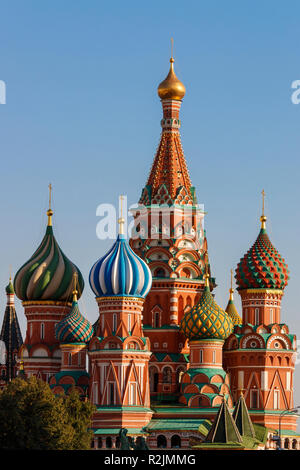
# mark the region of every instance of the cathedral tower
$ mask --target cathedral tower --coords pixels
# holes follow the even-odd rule
[[[204,211],[198,205],[194,188],[191,183],[181,143],[180,132],[181,123],[179,114],[182,101],[185,94],[185,87],[175,74],[173,56],[170,60],[170,69],[166,79],[158,86],[158,94],[162,104],[163,112],[161,123],[162,131],[159,144],[146,185],[143,189],[138,208],[133,213],[135,224],[130,244],[137,254],[147,262],[153,277],[152,289],[146,299],[143,319],[145,335],[150,338],[153,355],[151,359],[150,376],[151,393],[154,399],[175,398],[179,391],[179,377],[186,368],[188,349],[186,339],[179,330],[180,321],[186,311],[194,306],[199,299],[204,288],[204,278],[205,266],[204,253],[207,249],[206,237],[203,228]],[[214,279],[210,279],[211,288],[215,286]]]
[[[17,358],[19,350],[23,342],[15,307],[14,298],[14,290],[10,277],[9,283],[6,289],[7,302],[2,325],[0,340],[3,341],[2,346],[5,350],[1,351],[4,359],[0,365],[0,387],[17,376]]]
[[[121,216],[119,220],[120,226],[120,231],[117,239],[109,252],[95,263],[91,270],[89,280],[99,308],[99,317],[94,335],[89,344],[90,374],[91,380],[90,399],[98,407],[93,419],[93,429],[107,430],[108,437],[123,427],[128,429],[141,430],[151,419],[148,361],[151,355],[149,339],[144,336],[142,326],[142,315],[144,300],[150,289],[152,280],[151,273],[146,263],[137,256],[127,243],[123,230],[124,220]]]
[[[233,404],[230,392],[229,379],[222,366],[223,360],[223,352],[222,350],[225,339],[230,335],[233,329],[233,323],[229,315],[218,306],[210,292],[208,272],[205,276],[205,288],[199,302],[192,308],[184,314],[181,323],[181,329],[184,335],[189,339],[190,351],[189,369],[183,374],[181,381],[181,393],[180,402],[192,408],[215,408],[222,404],[222,395],[231,408]]]
[[[74,280],[73,301],[71,311],[56,325],[55,332],[55,336],[59,341],[62,354],[61,365],[61,371],[50,378],[50,386],[54,393],[69,393],[69,389],[75,388],[79,393],[81,397],[86,397],[88,393],[89,383],[89,375],[86,370],[86,361],[87,345],[93,335],[93,327],[86,318],[84,318],[79,309],[77,298],[78,293],[77,286],[77,274],[74,272]]]
[[[281,300],[289,278],[289,273],[287,265],[281,256],[271,243],[266,230],[266,218],[263,207],[260,232],[255,242],[238,264],[236,271],[236,278],[239,292],[242,302],[242,308],[243,324],[235,326],[233,333],[227,340],[224,346],[224,365],[230,375],[232,392],[236,400],[242,390],[253,421],[278,429],[280,412],[293,408],[293,378],[296,356],[296,335],[290,334],[288,326],[281,319]],[[296,417],[288,414],[282,419],[282,428],[296,430]]]
[[[55,336],[55,327],[70,310],[72,306],[72,280],[74,272],[78,274],[79,296],[81,295],[84,285],[82,276],[79,270],[65,255],[60,248],[53,234],[52,219],[53,212],[51,208],[51,184],[50,187],[49,210],[47,211],[48,221],[45,235],[40,245],[29,260],[20,268],[15,277],[14,284],[16,295],[22,302],[27,320],[26,338],[22,347],[21,355],[24,363],[24,371],[27,376],[34,375],[46,381],[54,374],[60,371],[61,353],[58,340]]]

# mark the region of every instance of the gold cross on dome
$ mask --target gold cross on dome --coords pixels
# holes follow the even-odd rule
[[[119,229],[119,234],[122,235],[124,234],[124,227],[125,221],[123,217],[123,202],[124,196],[122,195],[120,195],[120,218],[118,219]]]
[[[173,54],[174,42],[173,38],[171,38],[171,58],[173,58]]]
[[[265,193],[264,188],[261,193],[262,195],[262,214],[264,217],[265,203]]]
[[[51,183],[50,182],[48,187],[49,189],[49,209],[51,209],[51,201],[52,187]]]

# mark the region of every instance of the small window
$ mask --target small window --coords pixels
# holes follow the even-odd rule
[[[213,350],[213,357],[212,362],[215,363],[216,363],[216,352],[217,351]]]
[[[128,314],[128,331],[131,332],[131,314]]]
[[[117,328],[117,314],[113,314],[113,331],[115,332]]]
[[[115,400],[114,393],[114,383],[109,383],[109,404],[114,404]]]
[[[255,308],[255,325],[259,325],[259,308]]]
[[[41,338],[43,341],[44,337],[44,332],[45,334],[44,330],[45,328],[44,327],[44,323],[41,323]]]
[[[199,350],[199,363],[202,363],[203,361],[203,350]]]

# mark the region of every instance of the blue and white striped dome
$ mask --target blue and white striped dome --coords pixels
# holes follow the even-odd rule
[[[135,254],[128,244],[124,236],[120,234],[109,252],[95,263],[90,272],[89,279],[90,285],[96,297],[111,296],[123,296],[146,297],[151,288],[152,280],[151,271],[145,262]]]

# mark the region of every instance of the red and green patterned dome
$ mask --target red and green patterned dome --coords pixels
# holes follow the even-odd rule
[[[64,319],[59,322],[56,326],[55,331],[56,338],[62,343],[85,343],[89,342],[93,335],[94,330],[90,323],[80,312],[76,297],[73,302],[71,310]]]
[[[256,241],[240,261],[237,267],[235,276],[238,287],[238,290],[255,288],[256,289],[284,289],[288,282],[289,276],[289,272],[288,267],[284,260],[272,244],[267,234],[265,227],[266,218],[262,215],[262,227]]]

